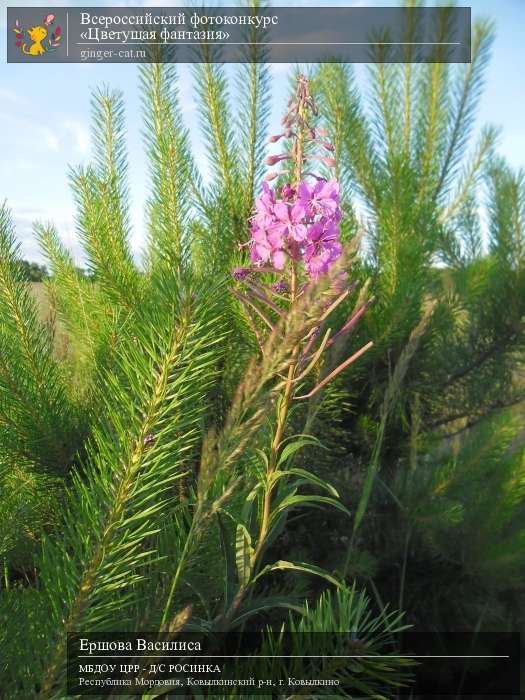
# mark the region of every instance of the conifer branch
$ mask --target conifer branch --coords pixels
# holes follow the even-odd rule
[[[66,516],[64,544],[48,542],[44,551],[42,575],[46,591],[55,611],[56,643],[46,669],[40,697],[49,697],[61,682],[64,661],[63,656],[67,634],[79,629],[105,629],[112,621],[111,609],[118,598],[123,627],[134,603],[142,568],[156,556],[150,539],[158,530],[163,514],[175,508],[169,489],[187,470],[185,463],[199,435],[198,427],[203,408],[203,395],[213,376],[212,368],[217,358],[221,338],[211,316],[203,312],[210,301],[177,308],[172,301],[156,312],[156,303],[145,310],[139,326],[135,326],[133,335],[118,351],[118,371],[106,374],[106,416],[94,430],[87,457],[87,479],[76,477],[70,508]]]
[[[187,264],[189,249],[187,225],[191,211],[191,200],[187,192],[198,190],[195,168],[189,146],[188,132],[183,126],[178,94],[176,90],[177,74],[174,66],[159,62],[140,66],[140,78],[145,126],[144,135],[150,167],[151,191],[148,207],[149,214],[150,262],[153,266],[159,257],[169,265],[180,269]]]
[[[17,247],[9,211],[2,205],[0,213],[0,385],[3,391],[0,403],[0,422],[10,426],[16,436],[17,449],[28,458],[55,471],[62,471],[73,457],[78,439],[75,434],[79,427],[76,410],[68,400],[65,388],[65,378],[53,356],[52,342],[47,328],[40,322],[35,302],[31,295],[27,284],[22,278]]]

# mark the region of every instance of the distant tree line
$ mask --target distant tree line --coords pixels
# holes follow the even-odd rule
[[[27,281],[34,282],[41,282],[49,277],[48,271],[45,265],[39,265],[38,263],[25,260],[20,260],[19,263],[21,269],[24,277]]]
[[[23,259],[19,261],[19,265],[22,271],[23,278],[27,281],[32,282],[42,282],[50,277],[49,271],[45,265],[41,265],[37,263]],[[85,277],[89,277],[89,275],[85,269],[78,267],[76,269],[80,276]]]

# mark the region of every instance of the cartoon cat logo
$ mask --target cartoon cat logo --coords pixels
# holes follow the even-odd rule
[[[15,45],[20,49],[23,54],[34,57],[43,55],[44,53],[56,51],[60,44],[62,36],[60,26],[57,26],[48,39],[49,31],[49,27],[54,24],[55,15],[49,14],[44,19],[42,25],[38,25],[28,28],[26,32],[21,25],[20,20],[16,19],[14,30],[16,37],[16,41]],[[29,47],[24,39],[24,33],[26,33],[31,43]]]

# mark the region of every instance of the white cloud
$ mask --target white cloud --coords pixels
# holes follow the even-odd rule
[[[32,121],[20,116],[16,117],[6,113],[0,113],[0,121],[12,126],[11,133],[15,143],[30,149],[32,145],[36,147],[43,147],[43,149],[57,151],[59,150],[59,140],[55,131],[51,128],[40,125],[35,125]]]
[[[68,119],[61,122],[61,127],[72,134],[75,144],[75,150],[80,154],[85,155],[89,152],[90,146],[90,136],[88,128],[81,122],[73,119]]]
[[[55,132],[51,129],[47,127],[41,126],[37,130],[43,142],[48,149],[53,151],[57,151],[60,149],[59,140]]]
[[[176,88],[178,95],[178,102],[182,113],[188,116],[192,115],[196,110],[196,104],[194,98],[194,88],[190,73],[187,69],[183,70],[181,66],[178,66],[178,76]]]
[[[81,265],[83,257],[82,252],[75,229],[74,212],[73,207],[51,205],[47,207],[29,207],[22,202],[10,202],[17,239],[20,243],[22,256],[32,261],[45,262],[33,229],[34,222],[53,223],[63,243],[70,251],[77,264]]]
[[[25,172],[32,172],[36,171],[40,169],[40,164],[33,159],[19,157],[16,161],[16,168]]]
[[[58,227],[63,226],[70,226],[74,220],[74,211],[72,207],[51,205],[50,207],[29,207],[22,202],[10,202],[10,208],[15,218],[22,223],[31,225],[36,221],[46,222],[51,221]]]
[[[90,135],[87,126],[80,121],[72,118],[59,119],[51,118],[49,124],[53,123],[57,126],[42,124],[36,125],[33,121],[21,116],[16,116],[0,111],[0,122],[8,124],[13,135],[12,140],[17,145],[29,150],[33,148],[57,152],[65,150],[73,150],[82,155],[86,155],[90,148]]]
[[[0,101],[15,103],[19,103],[23,101],[20,96],[15,92],[11,90],[3,88],[0,88]]]

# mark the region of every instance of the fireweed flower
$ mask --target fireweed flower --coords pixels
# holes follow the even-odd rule
[[[275,314],[278,320],[283,315],[282,304],[293,304],[311,284],[327,273],[343,253],[340,237],[340,224],[342,217],[339,182],[335,176],[325,177],[315,172],[315,164],[323,164],[328,171],[336,165],[335,159],[322,154],[335,151],[325,130],[312,123],[318,112],[306,78],[299,75],[295,97],[289,102],[287,114],[282,118],[283,132],[270,138],[270,143],[275,143],[286,137],[289,151],[266,157],[266,165],[273,166],[286,162],[285,169],[273,171],[266,176],[249,222],[250,237],[246,244],[250,250],[251,267],[235,268],[233,275],[236,281],[245,288],[243,293],[233,290],[234,294],[244,305],[258,339],[260,335],[253,317],[254,312],[267,328],[273,331]],[[335,276],[326,308],[313,331],[294,351],[292,375],[299,368],[301,380],[307,365],[309,371],[321,356],[325,348],[329,347],[340,337],[349,333],[369,306],[371,301],[361,304],[339,330],[329,338],[331,331],[326,329],[326,317],[355,290],[355,285],[349,284],[346,272],[342,271]],[[330,380],[369,348],[368,344],[330,373]],[[293,398],[307,398],[324,386],[329,379],[325,379],[307,395]],[[261,276],[273,272],[278,280],[266,283]],[[279,178],[277,185],[273,187],[267,182]],[[321,337],[319,349],[313,349]]]
[[[334,178],[328,181],[321,179],[312,186],[305,182],[301,182],[299,186],[299,200],[310,215],[321,214],[327,216],[340,217],[339,200],[339,185],[336,179]]]
[[[336,178],[328,180],[319,177],[314,184],[302,179],[295,187],[288,183],[273,189],[264,181],[262,194],[255,201],[256,212],[251,221],[251,237],[249,243],[252,261],[256,266],[271,263],[277,272],[283,271],[288,259],[296,263],[302,262],[305,270],[312,279],[317,279],[320,274],[327,272],[330,266],[341,254],[342,248],[339,242],[341,213],[339,202],[339,187]]]
[[[257,265],[272,264],[277,272],[283,270],[288,257],[296,262],[303,261],[306,270],[312,279],[317,279],[319,275],[327,271],[332,263],[338,258],[342,250],[339,240],[339,222],[341,215],[339,204],[339,189],[336,179],[327,180],[321,179],[312,185],[305,181],[301,181],[296,189],[289,183],[274,190],[264,181],[262,194],[255,201],[256,214],[252,217],[250,246],[252,262]]]
[[[262,188],[263,192],[255,201],[255,206],[257,211],[257,215],[262,216],[266,216],[273,217],[273,211],[276,201],[274,192],[266,182],[263,182]]]
[[[276,270],[281,270],[285,267],[286,257],[284,250],[285,241],[282,232],[270,217],[263,216],[254,218],[251,229],[251,259],[256,265],[260,265],[270,262]]]
[[[266,164],[272,166],[287,160],[290,170],[273,171],[266,175],[260,195],[255,199],[255,210],[250,220],[250,238],[248,243],[254,273],[269,267],[279,274],[285,274],[291,264],[295,277],[303,270],[307,277],[313,280],[326,273],[342,253],[339,224],[342,217],[340,206],[339,183],[335,177],[325,178],[310,170],[312,162],[321,162],[329,168],[335,167],[335,160],[319,154],[315,151],[334,151],[333,146],[327,139],[327,132],[311,124],[308,115],[317,116],[317,109],[306,78],[299,76],[296,94],[289,104],[287,112],[281,121],[285,127],[283,133],[270,137],[270,143],[275,143],[285,136],[291,145],[289,151],[266,157]],[[295,178],[293,182],[289,181],[272,188],[267,181],[290,175],[292,170]],[[309,169],[304,168],[308,161]]]
[[[282,234],[285,240],[293,240],[297,242],[305,241],[307,233],[307,227],[305,223],[306,217],[306,209],[300,201],[291,204],[280,201],[274,206],[274,214],[276,221],[274,225]]]
[[[327,272],[332,263],[342,254],[342,247],[339,241],[339,227],[335,220],[323,217],[323,218],[308,228],[308,243],[304,251],[304,258],[308,272],[312,278],[317,279],[319,275]]]

